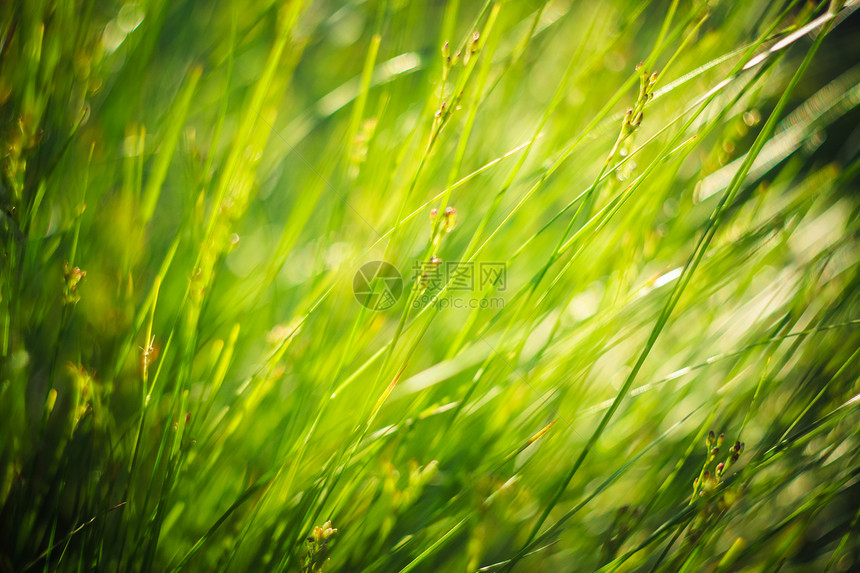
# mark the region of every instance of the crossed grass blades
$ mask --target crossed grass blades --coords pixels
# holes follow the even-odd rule
[[[573,1],[412,2],[403,0],[325,1],[110,2],[27,0],[0,7],[0,571],[845,571],[857,568],[860,275],[857,256],[860,74],[857,2]],[[441,309],[452,284],[425,292],[407,276],[392,307],[381,313],[356,302],[351,280],[368,260],[393,264],[496,261],[506,268],[505,305]],[[493,281],[469,296],[491,301],[502,287]]]

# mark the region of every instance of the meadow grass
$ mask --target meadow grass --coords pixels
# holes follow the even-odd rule
[[[857,183],[860,172],[860,51],[858,2],[654,0],[328,1],[17,0],[0,5],[0,471],[0,571],[847,571],[860,566],[857,528],[860,515],[860,273]],[[358,270],[371,261],[386,261],[402,276],[402,292],[378,276],[356,292]]]

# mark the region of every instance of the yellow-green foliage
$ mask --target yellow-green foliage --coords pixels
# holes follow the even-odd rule
[[[858,3],[747,0],[499,0],[428,2],[414,0],[16,0],[0,3],[0,571],[796,571],[857,569],[860,276],[858,245],[860,54]]]

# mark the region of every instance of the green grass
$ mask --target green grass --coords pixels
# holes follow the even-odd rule
[[[406,1],[26,1],[3,3],[0,15],[0,571],[848,571],[859,566],[860,426],[860,216],[860,52],[858,3],[672,0],[426,2]],[[374,260],[390,261],[403,275],[403,294],[390,309],[365,309],[352,293],[355,271]],[[476,265],[471,289],[443,271],[449,263]],[[504,280],[479,280],[487,264],[506,269]]]

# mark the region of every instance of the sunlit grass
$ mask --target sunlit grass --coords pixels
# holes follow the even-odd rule
[[[36,2],[5,3],[0,10],[0,219],[0,571],[48,570],[357,571],[841,571],[857,567],[860,276],[857,258],[860,89],[856,2],[553,1],[353,2]],[[364,262],[386,260],[403,274],[403,293],[395,301],[352,288],[354,275]],[[474,282],[466,287],[448,265],[475,265]]]

